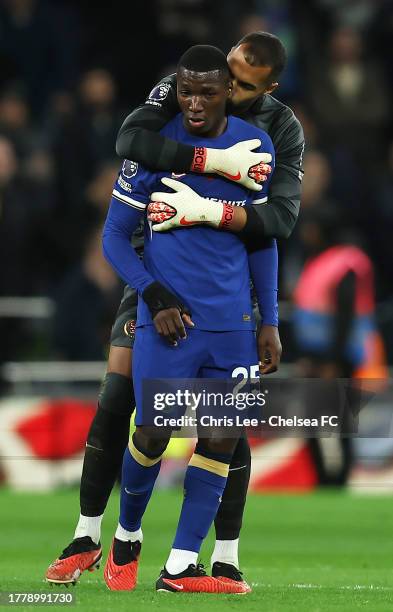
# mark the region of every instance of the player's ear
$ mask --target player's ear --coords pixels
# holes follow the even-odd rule
[[[228,81],[227,90],[227,95],[228,99],[230,99],[232,98],[233,90],[233,81],[231,80]]]
[[[278,86],[279,85],[278,82],[275,82],[270,85],[268,89],[266,89],[264,93],[271,94]]]

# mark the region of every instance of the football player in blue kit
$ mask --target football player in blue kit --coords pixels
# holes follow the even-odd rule
[[[131,590],[136,586],[138,562],[142,539],[141,522],[159,472],[161,459],[170,437],[165,431],[160,438],[144,421],[142,410],[142,382],[147,379],[168,378],[230,378],[237,366],[259,369],[250,288],[250,272],[261,309],[277,315],[277,249],[274,241],[248,254],[244,244],[233,232],[220,232],[215,229],[226,225],[236,206],[246,207],[267,199],[268,181],[258,194],[220,176],[186,174],[175,182],[167,172],[152,172],[140,166],[133,179],[132,192],[126,190],[121,173],[115,184],[103,235],[104,254],[117,272],[139,294],[133,373],[137,411],[136,430],[124,455],[121,492],[120,519],[105,568],[105,581],[111,590]],[[202,566],[197,563],[199,550],[218,509],[225,486],[232,455],[239,439],[199,439],[185,474],[185,495],[173,547],[156,585],[158,591],[185,592],[245,593],[251,590],[246,583],[207,576]],[[262,150],[274,156],[273,144],[267,133],[233,116],[226,117],[226,106],[231,90],[230,76],[224,53],[214,47],[199,45],[187,50],[178,64],[178,100],[182,112],[167,124],[161,132],[170,138],[200,147],[213,142],[215,148],[227,148],[247,138],[260,140]],[[150,220],[162,220],[155,216],[154,201],[160,201],[162,185],[176,191],[177,200],[186,200],[192,208],[192,198],[198,197],[202,217],[194,225],[184,214],[180,222],[186,229],[162,232]],[[143,263],[138,257],[129,240],[152,201],[145,224],[145,245]],[[167,219],[177,213],[175,201],[173,206],[167,204],[158,214]],[[222,203],[219,216],[213,218],[210,209],[217,202]],[[209,208],[209,225],[203,225],[203,205]]]

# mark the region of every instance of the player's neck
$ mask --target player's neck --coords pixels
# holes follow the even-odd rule
[[[242,105],[235,106],[231,106],[229,107],[230,113],[237,117],[241,118],[244,116],[258,103],[260,104],[264,99],[266,94],[263,94],[263,95],[253,99],[247,103]]]
[[[222,135],[226,129],[227,127],[228,119],[225,115],[222,120],[218,125],[214,127],[207,133],[204,135],[208,138],[216,138]]]

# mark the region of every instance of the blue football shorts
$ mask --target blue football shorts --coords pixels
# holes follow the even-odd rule
[[[136,412],[135,421],[136,425],[142,425],[143,387],[143,381],[150,379],[164,379],[213,378],[230,379],[234,370],[239,367],[246,368],[248,372],[258,364],[257,346],[255,332],[250,330],[215,332],[187,328],[187,340],[178,340],[177,348],[171,346],[157,332],[153,326],[144,326],[136,329],[135,340],[133,352],[133,376],[136,405]]]

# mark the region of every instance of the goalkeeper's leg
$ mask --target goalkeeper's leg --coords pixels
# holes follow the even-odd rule
[[[102,518],[111,492],[121,468],[124,451],[127,445],[129,436],[130,419],[134,406],[134,394],[131,376],[131,365],[134,327],[131,319],[136,316],[136,298],[127,287],[112,331],[111,344],[107,372],[100,390],[97,412],[91,425],[87,439],[80,489],[80,514],[73,540],[47,570],[46,577],[48,581],[62,583],[75,582],[84,570],[96,567],[101,557],[100,535]]]
[[[80,489],[80,500],[81,516],[74,537],[82,537],[88,534],[96,543],[100,538],[100,522],[115,482],[120,473],[124,452],[129,439],[130,419],[134,406],[134,394],[132,380],[125,372],[131,372],[131,363],[132,351],[125,348],[111,347],[107,373],[102,384],[98,401],[98,409],[91,425],[87,440]],[[113,370],[113,361],[118,362]]]

